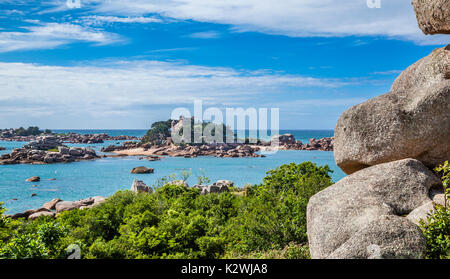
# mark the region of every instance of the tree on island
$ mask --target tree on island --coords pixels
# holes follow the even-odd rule
[[[170,131],[172,124],[172,120],[168,119],[170,120],[156,122],[152,124],[151,129],[149,129],[144,137],[143,136],[142,142],[145,143],[158,144],[162,144],[166,142],[167,138],[171,136],[171,132]]]

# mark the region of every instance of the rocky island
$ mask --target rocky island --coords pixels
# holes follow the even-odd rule
[[[0,165],[25,164],[40,164],[63,163],[67,163],[85,160],[91,160],[100,158],[93,149],[82,147],[72,147],[70,148],[62,144],[62,142],[58,137],[52,136],[41,136],[32,141],[21,148],[15,149],[9,154],[0,155]]]

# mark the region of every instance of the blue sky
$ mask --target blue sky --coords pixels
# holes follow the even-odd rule
[[[179,107],[192,108],[194,99],[202,99],[205,107],[280,108],[280,129],[333,129],[340,114],[352,106],[386,92],[400,72],[438,47],[449,43],[445,35],[425,36],[420,32],[409,0],[381,0],[381,8],[369,8],[365,0],[154,0],[80,0],[81,8],[67,5],[67,1],[17,1],[0,0],[0,127],[12,127],[36,125],[45,128],[79,128],[84,129],[107,128],[147,128],[152,122],[169,118],[173,109]]]

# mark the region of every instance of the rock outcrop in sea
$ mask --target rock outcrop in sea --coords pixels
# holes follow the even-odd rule
[[[86,160],[91,160],[100,158],[93,149],[84,147],[71,147],[71,148],[64,146],[58,138],[51,136],[43,136],[45,137],[40,137],[35,141],[33,141],[25,145],[21,148],[15,149],[9,154],[0,155],[0,165],[23,164],[41,164],[64,163]]]
[[[395,81],[390,92],[349,109],[339,119],[335,132],[335,144],[334,149],[336,164],[349,175],[335,184],[313,196],[308,203],[307,212],[307,231],[312,258],[365,258],[424,258],[426,247],[425,238],[417,225],[433,207],[433,202],[444,204],[443,187],[439,179],[430,169],[450,159],[450,46],[439,48],[404,71]],[[426,34],[449,33],[449,1],[414,0],[414,4],[420,26]]]
[[[130,173],[135,174],[150,174],[154,173],[154,169],[152,168],[146,168],[148,167],[140,166],[142,167],[137,167],[132,169],[130,172]]]
[[[419,160],[429,167],[435,167],[450,157],[450,52],[450,47],[435,49],[430,55],[417,62],[404,71],[395,81],[390,92],[353,107],[342,114],[335,129],[335,148],[334,153],[336,162],[341,169],[350,174],[366,167],[392,161],[408,158],[414,158]]]

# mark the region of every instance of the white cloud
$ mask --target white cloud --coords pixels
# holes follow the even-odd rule
[[[103,45],[116,43],[122,40],[118,35],[100,30],[67,23],[43,23],[41,24],[37,21],[32,22],[28,21],[30,23],[36,23],[40,25],[23,27],[27,31],[21,32],[8,32],[6,31],[0,32],[0,52],[6,52],[19,50],[42,49],[52,49],[67,44],[75,42],[84,42],[93,43],[97,45]]]
[[[348,85],[347,81],[306,77],[294,75],[283,75],[265,70],[256,72],[240,71],[227,68],[197,66],[155,61],[140,61],[130,62],[122,61],[94,66],[76,66],[70,67],[52,66],[18,63],[0,63],[0,116],[8,118],[29,112],[35,115],[50,114],[54,116],[69,115],[121,114],[132,115],[137,111],[150,110],[162,105],[191,105],[195,99],[201,99],[208,105],[221,105],[227,102],[241,101],[241,105],[256,106],[254,102],[259,96],[276,95],[293,89],[318,87],[319,88],[335,88]]]
[[[215,39],[220,37],[220,34],[218,32],[212,31],[204,31],[206,32],[201,32],[193,33],[187,36],[191,38],[206,39]]]
[[[87,16],[82,18],[82,22],[89,25],[101,25],[105,23],[138,23],[142,24],[149,23],[158,23],[162,22],[162,20],[154,17],[145,17],[141,16],[137,17],[128,17],[107,16],[103,16],[97,15],[99,16]]]
[[[368,7],[366,0],[254,0],[148,0],[85,0],[84,3],[101,13],[125,15],[140,15],[150,13],[156,13],[172,18],[233,25],[235,31],[255,31],[272,34],[278,34],[297,37],[324,36],[347,36],[351,35],[362,36],[387,36],[387,37],[413,41],[419,44],[445,44],[448,40],[444,35],[426,36],[419,30],[411,3],[407,0],[383,0],[381,9],[372,9]]]

